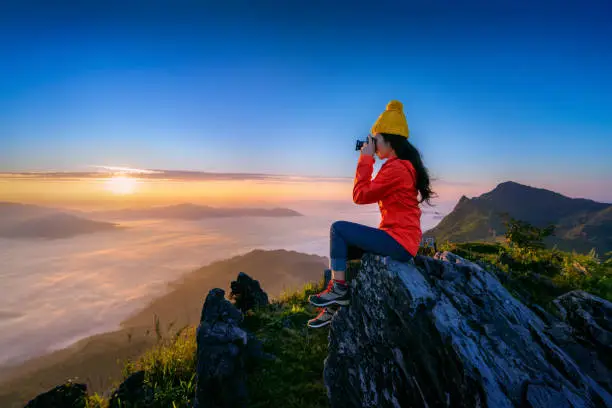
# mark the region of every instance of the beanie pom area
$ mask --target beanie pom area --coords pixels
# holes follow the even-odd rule
[[[403,104],[399,101],[395,100],[391,100],[387,105],[386,108],[387,111],[397,111],[402,112],[403,110]]]

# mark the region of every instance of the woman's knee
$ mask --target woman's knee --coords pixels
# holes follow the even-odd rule
[[[330,231],[330,235],[340,235],[349,223],[346,221],[336,221],[331,224]]]

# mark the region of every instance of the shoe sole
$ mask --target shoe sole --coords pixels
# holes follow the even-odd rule
[[[324,307],[332,304],[336,304],[342,306],[346,306],[350,304],[350,300],[340,300],[342,301],[333,300],[326,302],[320,303],[316,303],[309,299],[309,302],[313,305],[319,307]]]
[[[307,326],[311,328],[318,328],[323,327],[330,324],[331,322],[331,320],[330,320],[323,322],[319,324],[314,324],[308,323]]]

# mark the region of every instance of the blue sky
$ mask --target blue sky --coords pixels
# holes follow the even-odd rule
[[[419,148],[434,176],[449,182],[472,182],[484,185],[510,180],[546,186],[567,186],[565,193],[612,201],[612,125],[612,7],[603,2],[557,2],[535,7],[521,2],[472,3],[428,2],[428,6],[387,1],[363,6],[345,2],[239,2],[139,2],[57,2],[53,7],[40,2],[14,2],[0,6],[0,171],[81,171],[93,165],[120,166],[153,169],[272,173],[352,178],[358,153],[353,150],[355,138],[364,138],[390,98],[404,102],[413,143]]]

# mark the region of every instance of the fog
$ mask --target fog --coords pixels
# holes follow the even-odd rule
[[[129,315],[166,290],[166,283],[175,280],[187,272],[215,261],[242,254],[253,249],[286,249],[325,256],[329,255],[329,225],[339,219],[357,222],[376,227],[381,218],[377,206],[361,206],[338,204],[309,203],[289,207],[303,213],[303,217],[272,218],[256,217],[230,219],[224,218],[196,221],[152,220],[119,222],[125,229],[54,240],[22,240],[0,239],[0,364],[15,364],[25,359],[67,346],[84,337],[118,328],[119,323]],[[423,231],[440,221],[428,214],[423,214]]]

